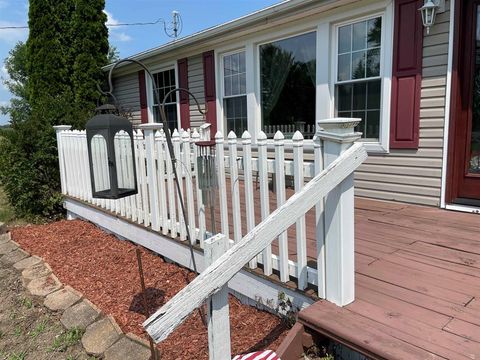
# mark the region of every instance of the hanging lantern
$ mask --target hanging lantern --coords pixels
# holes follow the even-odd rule
[[[132,195],[137,194],[137,183],[134,152],[133,131],[131,123],[125,118],[117,115],[115,106],[107,104],[97,108],[97,113],[93,118],[89,120],[86,126],[88,152],[91,178],[92,194],[94,198],[117,199]]]
[[[427,34],[429,34],[430,27],[434,25],[438,6],[431,0],[427,0],[424,4],[419,10],[421,12],[423,25],[427,30]]]

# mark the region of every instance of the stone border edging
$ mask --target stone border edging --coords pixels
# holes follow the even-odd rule
[[[131,333],[124,334],[112,316],[103,314],[94,304],[89,301],[79,292],[67,285],[63,285],[54,274],[50,266],[41,258],[37,256],[32,256],[27,252],[21,249],[20,245],[13,241],[10,233],[1,234],[3,226],[0,222],[0,263],[10,266],[21,272],[23,286],[34,296],[43,298],[43,305],[51,311],[61,313],[60,321],[66,329],[79,328],[85,331],[80,342],[88,355],[99,356],[106,360],[150,360],[150,350],[148,342]]]

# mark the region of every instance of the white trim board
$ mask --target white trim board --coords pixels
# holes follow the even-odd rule
[[[449,136],[450,119],[451,95],[452,74],[453,62],[454,31],[455,27],[454,20],[455,22],[455,0],[450,0],[450,13],[449,36],[448,54],[447,77],[446,89],[445,104],[445,111],[444,134],[443,144],[442,165],[441,191],[440,208],[449,208],[445,201],[446,191],[448,154]]]
[[[104,211],[93,207],[82,202],[68,198],[64,199],[64,206],[71,218],[77,217],[89,221],[122,239],[126,239],[140,245],[185,267],[193,269],[189,249],[186,243],[174,240],[159,233],[150,230],[140,225],[134,224]],[[283,293],[291,298],[294,305],[300,309],[305,308],[315,302],[315,300],[299,292],[269,280],[248,270],[241,270],[228,283],[229,288],[233,294],[238,293],[273,310],[276,308],[279,295]],[[203,252],[194,249],[195,258],[199,272],[205,270]]]
[[[452,204],[446,204],[445,207],[448,210],[466,212],[476,214],[480,214],[480,208],[466,205]]]

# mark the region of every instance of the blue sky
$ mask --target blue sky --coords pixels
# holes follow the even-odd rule
[[[183,22],[183,29],[180,36],[185,36],[201,30],[247,14],[279,2],[279,0],[189,0],[106,0],[106,10],[110,23],[153,22],[160,18],[170,21],[172,11],[176,10],[180,12]],[[120,52],[120,57],[126,57],[141,51],[152,48],[172,40],[164,34],[163,25],[158,25],[118,27],[110,28],[110,41]],[[28,20],[28,1],[22,0],[0,0],[0,26],[19,26],[26,25]],[[10,30],[0,30],[0,78],[5,78],[6,74],[3,61],[8,55],[9,50],[19,41],[25,41],[28,36],[28,29],[14,29]],[[11,96],[1,82],[0,87],[0,105],[7,104]],[[7,117],[0,115],[0,125],[9,122]]]

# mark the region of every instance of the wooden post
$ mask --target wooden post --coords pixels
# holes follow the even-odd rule
[[[158,176],[157,178],[159,195],[160,199],[160,215],[162,231],[162,234],[167,235],[169,226],[168,218],[167,201],[166,181],[165,172],[165,167],[164,140],[165,134],[164,136],[163,128],[157,132],[155,137],[158,169]]]
[[[354,209],[354,176],[353,171],[326,196],[324,214],[325,227],[326,289],[326,299],[340,306],[344,306],[354,301]],[[352,146],[353,142],[360,138],[360,134],[353,130],[362,119],[340,118],[317,120],[318,129],[317,136],[324,141],[324,158],[325,166],[329,165],[348,149]]]
[[[198,236],[200,243],[201,248],[203,248],[205,239],[206,228],[205,211],[205,206],[203,200],[202,192],[199,186],[199,173],[198,164],[197,160],[199,155],[199,151],[198,147],[195,143],[202,140],[201,139],[200,135],[195,128],[191,138],[193,145],[193,163],[194,167],[195,187],[195,191],[197,199],[197,214],[199,226]]]
[[[318,295],[321,299],[326,297],[325,292],[325,247],[324,216],[324,200],[322,197],[315,207],[315,219],[316,229],[315,227],[317,252],[316,256],[317,264],[317,281]],[[314,148],[314,171],[316,177],[324,169],[323,150],[323,142],[316,134],[313,138]]]
[[[249,233],[255,226],[255,216],[254,193],[252,174],[252,170],[251,137],[249,131],[244,131],[242,136],[243,152],[244,179],[245,189],[245,203],[247,230]],[[249,267],[254,270],[257,266],[257,259],[256,257],[249,261]]]
[[[260,191],[261,215],[262,222],[270,215],[269,200],[268,175],[267,150],[267,135],[262,131],[260,131],[257,138],[258,150],[258,171]],[[262,259],[263,263],[263,273],[268,276],[272,274],[272,249],[269,243],[263,251]]]
[[[307,253],[306,230],[305,216],[302,216],[297,220],[296,225],[297,258],[297,272],[298,286],[299,290],[304,290],[307,286],[308,281],[307,274]],[[294,171],[294,181],[295,191],[298,192],[304,187],[304,169],[303,146],[303,135],[297,130],[292,137],[293,147]]]
[[[151,218],[152,229],[156,231],[160,231],[160,215],[159,200],[156,163],[155,154],[155,136],[156,130],[162,129],[163,125],[159,123],[150,123],[138,126],[144,131],[146,146],[146,156],[147,168],[148,184]]]
[[[237,138],[236,134],[231,130],[228,135],[229,164],[231,185],[232,212],[233,222],[233,228],[234,242],[236,243],[240,241],[242,237],[241,215],[240,196],[239,188],[240,186],[240,181],[238,172],[237,153]]]
[[[189,129],[182,134],[182,158],[178,160],[183,163],[182,169],[184,173],[186,193],[186,204],[188,216],[188,226],[190,234],[190,240],[192,244],[195,244],[197,239],[196,235],[195,216],[194,200],[193,187],[193,176],[191,162],[192,148],[191,150],[190,131]]]
[[[281,207],[286,202],[285,175],[284,139],[284,135],[279,131],[277,131],[274,136],[275,156],[275,186],[277,201],[277,208]],[[288,245],[288,234],[286,230],[278,237],[279,253],[279,261],[280,281],[285,282],[289,281],[289,268]]]
[[[217,293],[209,297],[207,303],[208,332],[209,360],[218,360],[231,359],[230,333],[229,314],[228,291],[228,285],[224,285]],[[205,241],[205,267],[209,267],[212,264],[228,250],[228,238],[222,234],[218,234],[206,240]]]
[[[224,138],[222,132],[217,132],[215,136],[216,148],[216,161],[218,182],[219,196],[219,200],[221,223],[221,233],[222,233],[229,237],[228,210],[227,196],[226,189],[225,167],[224,144]]]

